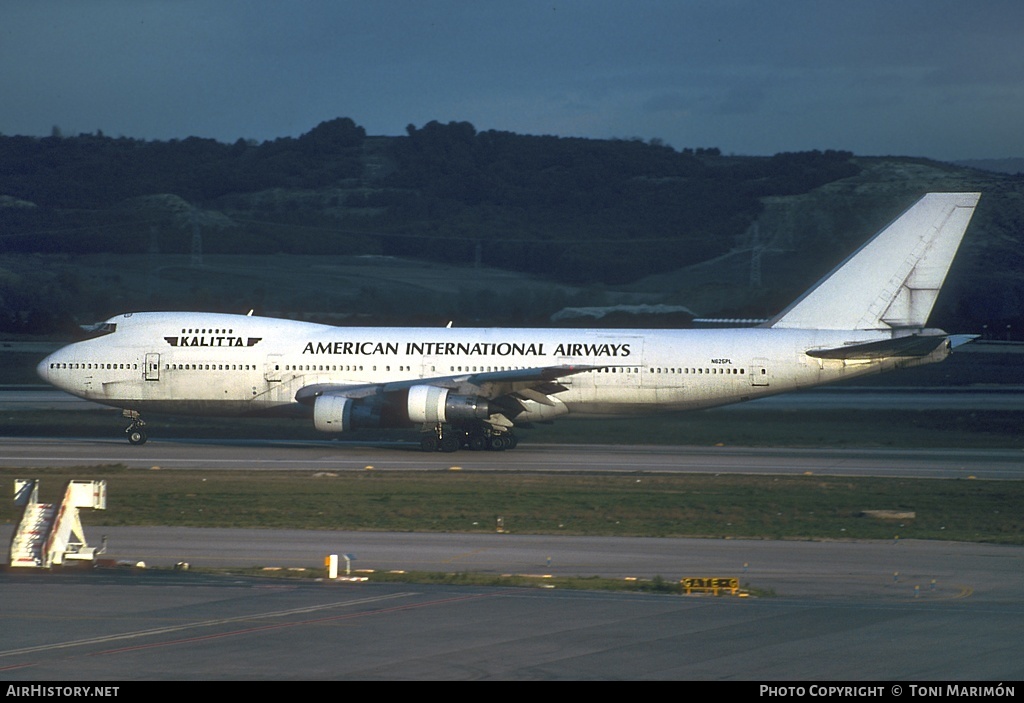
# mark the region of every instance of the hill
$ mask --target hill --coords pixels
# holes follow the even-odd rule
[[[958,165],[970,168],[1009,174],[1020,174],[1024,173],[1024,158],[1005,158],[1001,159],[979,159],[959,161],[955,162]]]
[[[158,143],[91,135],[39,138],[0,136],[0,326],[8,332],[51,332],[129,309],[223,309],[394,323],[457,319],[469,324],[537,324],[562,307],[629,304],[685,306],[703,316],[765,317],[782,307],[884,224],[928,190],[980,190],[985,194],[936,313],[951,329],[1024,329],[1021,232],[1024,224],[1022,178],[918,159],[857,157],[849,152],[811,152],[761,157],[725,156],[715,149],[677,151],[656,142],[584,140],[477,130],[469,123],[428,124],[401,137],[371,137],[349,118],[326,121],[299,138],[225,144],[197,137]]]

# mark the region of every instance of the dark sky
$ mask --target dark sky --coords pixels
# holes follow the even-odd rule
[[[718,147],[725,153],[752,155],[811,149],[846,149],[861,155],[913,155],[946,160],[1024,156],[1024,3],[1019,0],[547,0],[357,0],[0,0],[0,134],[46,136],[57,125],[65,136],[100,130],[107,135],[161,140],[197,136],[227,141],[297,136],[325,120],[348,116],[373,135],[396,135],[432,120],[473,122],[477,129],[599,138],[657,138],[674,147]]]

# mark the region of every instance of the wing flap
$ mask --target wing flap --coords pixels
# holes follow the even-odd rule
[[[527,400],[531,400],[544,405],[553,406],[556,404],[548,397],[549,393],[538,390],[527,388],[516,392],[516,395],[521,397]]]

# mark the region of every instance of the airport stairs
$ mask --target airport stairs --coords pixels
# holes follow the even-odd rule
[[[22,517],[11,541],[9,565],[15,567],[48,568],[61,565],[68,561],[91,561],[104,550],[87,546],[80,516],[80,509],[106,509],[106,480],[73,480],[69,482],[60,505],[40,502],[38,498],[39,481],[35,479],[15,479],[15,504],[23,508]]]

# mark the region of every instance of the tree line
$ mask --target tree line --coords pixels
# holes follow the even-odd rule
[[[217,236],[203,238],[207,253],[289,254],[377,253],[456,263],[481,263],[577,284],[617,284],[709,259],[729,251],[760,213],[762,196],[798,194],[859,172],[849,151],[814,151],[749,158],[723,155],[718,148],[674,149],[657,140],[598,140],[477,130],[470,122],[430,122],[396,137],[371,137],[349,117],[322,122],[300,137],[228,143],[197,137],[157,142],[96,134],[45,137],[0,136],[0,252],[81,254],[104,253],[188,252],[193,228],[217,227]]]

